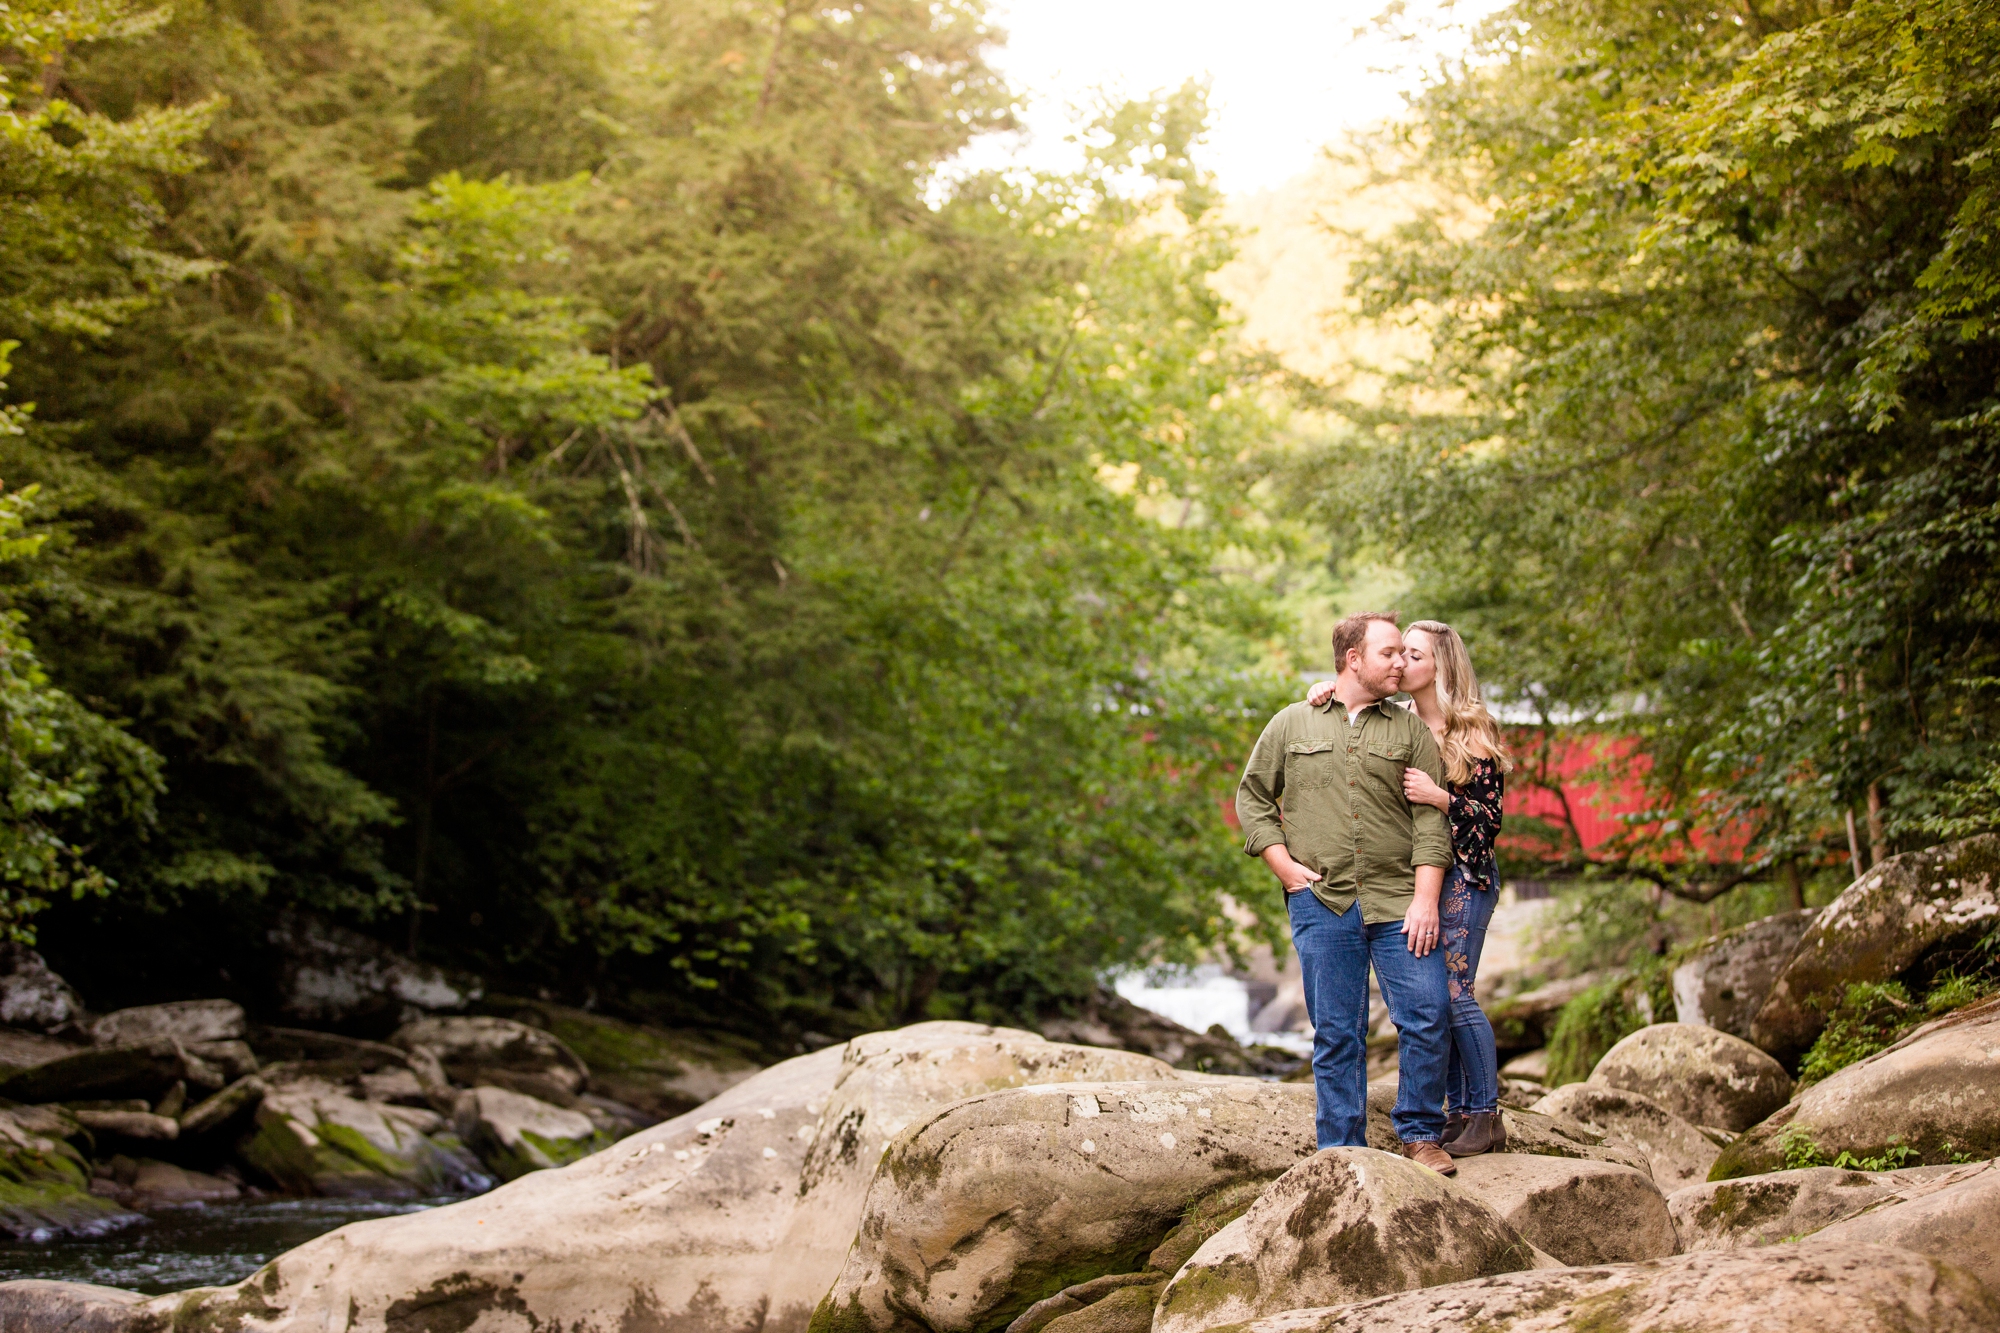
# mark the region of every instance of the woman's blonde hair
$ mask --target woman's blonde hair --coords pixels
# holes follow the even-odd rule
[[[1462,784],[1470,778],[1474,759],[1492,757],[1504,773],[1514,766],[1498,724],[1484,704],[1468,650],[1459,634],[1447,624],[1430,619],[1412,622],[1408,629],[1424,631],[1432,640],[1436,674],[1435,692],[1447,725],[1440,748],[1448,783]]]

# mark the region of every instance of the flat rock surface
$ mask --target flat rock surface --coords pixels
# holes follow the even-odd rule
[[[1812,1238],[1819,1242],[1850,1241],[1892,1245],[1953,1263],[1980,1278],[1992,1290],[2000,1294],[2000,1168],[1989,1162],[1961,1167],[1930,1179],[1901,1182],[1893,1190],[1893,1198],[1880,1201],[1853,1217],[1830,1225]]]
[[[1460,1159],[1452,1184],[1488,1205],[1528,1241],[1565,1264],[1572,1266],[1635,1261],[1672,1255],[1679,1249],[1674,1223],[1662,1193],[1644,1172],[1612,1163],[1506,1153],[1492,1153]]]
[[[1908,1251],[1867,1244],[1831,1244],[1687,1255],[1635,1264],[1527,1272],[1446,1285],[1332,1309],[1302,1309],[1234,1327],[1244,1333],[1985,1333],[2000,1327],[2000,1300],[1964,1271]]]
[[[1591,1082],[1568,1085],[1539,1099],[1530,1109],[1584,1123],[1605,1133],[1609,1142],[1628,1144],[1643,1154],[1653,1181],[1664,1192],[1706,1180],[1721,1147],[1699,1128],[1642,1094]]]

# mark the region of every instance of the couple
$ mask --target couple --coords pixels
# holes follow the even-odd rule
[[[1504,1149],[1494,1035],[1473,994],[1479,955],[1499,891],[1493,844],[1500,828],[1503,773],[1511,767],[1497,724],[1482,703],[1466,646],[1448,624],[1419,620],[1401,634],[1392,615],[1364,613],[1341,620],[1331,638],[1338,675],[1271,719],[1248,761],[1235,800],[1248,854],[1262,857],[1283,885],[1314,1035],[1317,1146],[1365,1146],[1368,971],[1371,961],[1399,1039],[1399,1089],[1392,1120],[1407,1157],[1450,1176],[1454,1157]],[[1411,695],[1413,709],[1388,702],[1399,691]]]

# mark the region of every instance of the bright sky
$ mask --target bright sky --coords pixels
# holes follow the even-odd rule
[[[1390,0],[1240,0],[1223,6],[1207,0],[996,0],[989,13],[1010,35],[995,63],[1030,96],[1027,136],[994,137],[976,148],[970,160],[982,167],[1012,160],[1034,168],[1063,169],[1074,164],[1073,149],[1062,141],[1070,123],[1068,107],[1101,86],[1135,95],[1178,86],[1189,77],[1211,76],[1214,118],[1204,157],[1226,193],[1239,194],[1276,185],[1308,168],[1318,148],[1346,131],[1391,117],[1403,107],[1401,92],[1416,87],[1421,67],[1458,44],[1450,30],[1438,31],[1418,48],[1389,42],[1370,23]],[[1462,0],[1450,13],[1462,25],[1497,7],[1496,0]],[[1420,17],[1440,15],[1441,0],[1408,0],[1407,14]]]

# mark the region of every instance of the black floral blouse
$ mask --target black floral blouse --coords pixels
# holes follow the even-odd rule
[[[1495,844],[1501,826],[1505,776],[1494,759],[1475,759],[1466,783],[1448,785],[1448,818],[1455,857],[1470,885],[1483,891],[1497,887]]]

